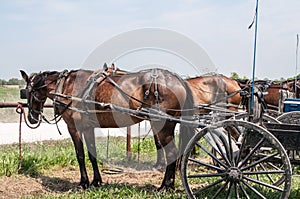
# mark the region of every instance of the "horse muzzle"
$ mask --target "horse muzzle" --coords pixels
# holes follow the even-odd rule
[[[27,115],[28,121],[32,124],[37,124],[39,121],[39,114],[34,112],[30,110],[28,116]]]

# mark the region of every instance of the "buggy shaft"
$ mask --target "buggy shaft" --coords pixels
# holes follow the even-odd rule
[[[78,102],[93,104],[97,105],[104,109],[108,108],[115,111],[122,113],[135,115],[136,116],[140,116],[145,117],[148,119],[154,118],[152,119],[166,120],[170,122],[174,122],[182,124],[191,126],[197,128],[203,128],[207,126],[206,124],[195,121],[188,120],[184,119],[180,119],[170,116],[169,116],[158,114],[158,111],[154,110],[152,112],[155,112],[153,113],[152,114],[150,109],[135,110],[118,106],[108,103],[97,102],[95,101],[89,100],[85,100],[81,98],[66,95],[57,93],[51,93],[54,95],[68,99]]]

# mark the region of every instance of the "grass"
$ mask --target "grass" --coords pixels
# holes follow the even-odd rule
[[[3,102],[13,102],[20,101],[19,95],[20,91],[20,87],[16,86],[0,86],[0,101]],[[23,89],[23,86],[22,87]]]
[[[17,166],[19,161],[18,146],[17,144],[7,145],[0,145],[0,178],[6,176],[12,177],[16,175],[22,175],[37,178],[40,176],[47,176],[51,179],[51,170],[73,166],[77,171],[78,167],[73,146],[71,140],[67,139],[68,140],[39,142],[23,145],[23,162],[21,170],[18,172]],[[154,192],[152,185],[146,183],[145,185],[141,186],[124,184],[120,183],[104,184],[99,188],[90,189],[85,191],[73,191],[63,192],[59,194],[54,192],[37,196],[40,198],[102,198],[106,197],[121,198],[183,198],[185,195],[179,179],[176,182],[177,191],[172,191],[168,193],[163,193]],[[125,159],[124,151],[120,150],[120,148],[124,148],[126,142],[124,138],[115,138],[111,138],[111,142],[116,146],[111,148],[109,154],[116,156],[120,159],[117,162],[117,158],[109,159],[110,164],[113,162],[120,166],[132,166]],[[148,153],[148,158],[147,163],[153,164],[156,156],[150,157],[149,156],[148,152],[152,153],[155,149],[151,144],[154,140],[151,138],[146,138],[141,148],[141,158]],[[300,178],[298,175],[293,178],[293,183],[290,198],[299,198]],[[53,183],[59,182],[63,185],[65,183],[62,179],[52,178]],[[104,141],[102,143],[98,140],[97,146],[99,151],[103,147]],[[136,150],[138,141],[136,139],[133,143],[133,152]],[[100,169],[105,167],[105,165],[100,159]],[[88,170],[91,171],[91,166],[86,158]],[[134,157],[131,164],[137,164],[137,159]],[[152,146],[144,151],[143,146],[148,146],[146,145]],[[140,160],[140,164],[146,163],[142,158]],[[27,196],[24,198],[35,198],[35,196]],[[272,192],[267,196],[271,196]]]
[[[0,86],[0,102],[21,102],[26,103],[26,100],[22,99],[20,99],[20,89],[25,87],[23,86]],[[19,116],[20,115],[16,114],[16,108],[0,108],[0,122],[7,123],[18,122],[19,120]],[[46,109],[45,107],[44,112],[48,119],[49,118],[53,118],[54,112],[53,114],[53,109],[47,108]],[[52,103],[51,102],[50,99],[48,102]],[[28,110],[26,109],[25,109],[26,111]]]
[[[71,140],[67,139],[68,140],[56,141],[50,141],[31,143],[32,144],[26,143],[23,146],[23,160],[22,167],[19,172],[17,168],[19,161],[18,144],[4,145],[0,145],[0,177],[12,177],[16,175],[22,175],[37,178],[40,176],[51,175],[51,170],[61,168],[73,166],[74,168],[78,169],[78,165],[75,154],[74,148]],[[129,185],[125,184],[114,183],[112,184],[105,184],[99,188],[90,189],[86,191],[81,191],[67,192],[57,195],[57,193],[46,193],[38,198],[102,198],[112,196],[115,198],[181,198],[185,193],[181,191],[175,191],[162,195],[157,192],[153,192],[153,188],[149,183],[142,186]],[[154,150],[146,149],[144,152],[143,145],[148,146],[153,142],[153,138],[146,138],[141,145],[141,158],[139,164],[135,155],[130,162],[127,162],[125,152],[119,149],[124,148],[126,142],[126,138],[114,137],[116,138],[111,138],[111,145],[115,145],[115,147],[111,147],[109,152],[110,157],[115,156],[109,159],[109,163],[112,164],[124,167],[135,165],[141,165],[145,164],[152,165],[154,164],[155,156],[151,157],[147,153],[155,150],[154,146],[150,147]],[[104,142],[97,139],[97,149],[100,150],[104,147]],[[137,140],[133,140],[133,155],[137,149]],[[86,154],[86,160],[89,173],[92,169]],[[100,160],[100,169],[105,167],[105,163]],[[25,198],[35,198],[35,196],[28,196]],[[53,181],[62,181],[54,178]],[[176,186],[179,186],[178,181]],[[103,153],[99,153],[98,154],[103,155]]]
[[[17,166],[19,163],[19,144],[3,145],[0,146],[0,154],[2,154],[0,157],[0,176],[10,176],[19,173],[26,175],[32,176],[36,176],[40,174],[44,170],[56,166],[60,166],[62,167],[70,165],[76,165],[77,162],[73,146],[71,140],[67,140],[63,141],[54,141],[38,142],[31,144],[23,144],[22,148],[23,154],[23,158],[22,167],[19,172]]]
[[[43,172],[43,170],[56,166],[66,167],[72,165],[77,165],[77,161],[72,141],[69,139],[61,141],[48,141],[23,144],[22,148],[24,159],[23,157],[22,167],[20,171],[23,174],[33,176],[37,175]],[[103,163],[109,161],[108,163],[123,166],[127,166],[126,151],[126,138],[122,137],[112,137],[110,140],[110,146],[108,154],[108,161],[103,149],[106,148],[106,142],[105,138],[98,138],[96,142],[97,144],[97,151],[99,163],[103,166]],[[19,160],[19,144],[11,144],[9,145],[0,145],[0,176],[10,176],[18,173],[17,167]],[[155,150],[153,138],[147,138],[141,143],[140,160],[140,164],[148,163],[152,165],[155,160]],[[132,144],[132,153],[133,155],[130,164],[138,164],[137,153],[137,146],[138,144],[137,139],[133,139]],[[86,153],[86,162],[89,162],[88,158]],[[150,147],[145,148],[145,146],[150,146]]]

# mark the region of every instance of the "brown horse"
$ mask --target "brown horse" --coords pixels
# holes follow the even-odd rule
[[[263,93],[264,91],[264,100],[267,109],[272,110],[278,111],[278,113],[282,112],[283,110],[283,105],[284,99],[288,98],[292,98],[295,97],[295,89],[294,85],[295,85],[294,80],[288,81],[283,81],[279,83],[275,83],[271,81],[267,80],[256,80],[254,83],[256,87],[260,87],[259,88]],[[243,81],[239,81],[241,87],[243,88],[247,86],[251,86],[251,84],[249,85],[250,80],[241,80]]]
[[[195,108],[199,110],[200,114],[206,114],[212,111],[208,108],[211,106],[225,107],[226,108],[233,111],[238,111],[238,109],[242,99],[240,93],[241,89],[239,85],[235,80],[220,74],[210,73],[205,75],[198,77],[187,79],[188,84],[192,92],[195,104]],[[164,168],[165,162],[163,148],[160,143],[156,136],[154,136],[156,148],[158,149],[157,158],[157,162],[155,166],[156,170],[161,170]]]
[[[294,96],[294,91],[291,89],[290,82],[288,82],[284,84],[271,84],[266,90],[266,94],[264,97],[264,99],[267,105],[267,108],[281,112],[283,111],[283,103],[286,98],[293,98]]]
[[[300,80],[299,78],[297,79],[290,80],[286,82],[288,89],[290,92],[294,92],[294,97],[296,98],[300,98]]]
[[[164,189],[174,188],[176,161],[178,157],[178,150],[174,142],[174,130],[176,123],[168,120],[151,120],[151,118],[143,118],[132,115],[112,111],[99,105],[99,103],[109,103],[114,105],[132,110],[139,110],[144,109],[162,112],[171,116],[176,117],[188,115],[192,115],[193,111],[180,111],[184,109],[192,110],[194,104],[191,92],[186,82],[176,75],[168,71],[160,69],[147,70],[120,76],[110,76],[104,72],[93,74],[93,71],[83,70],[78,70],[62,73],[54,71],[50,72],[43,72],[29,76],[22,70],[21,75],[27,83],[27,95],[29,111],[28,118],[31,123],[37,123],[43,110],[43,105],[47,98],[54,100],[56,107],[56,112],[61,115],[65,122],[74,144],[81,175],[80,184],[84,189],[90,186],[99,186],[102,182],[96,159],[96,152],[94,132],[94,127],[113,128],[125,127],[139,122],[145,119],[149,119],[154,130],[166,152],[167,160],[168,165],[161,185],[159,190]],[[93,167],[94,175],[93,181],[90,184],[85,166],[82,136],[84,137],[88,150],[88,155]],[[193,130],[187,126],[181,141],[184,148],[192,134]],[[75,96],[83,100],[72,101],[70,96]],[[98,103],[85,103],[89,101],[100,102]],[[59,97],[52,93],[60,93]]]
[[[220,74],[211,73],[213,74],[208,74],[198,77],[187,79],[187,81],[192,91],[196,106],[197,105],[209,105],[207,106],[213,105],[222,106],[234,111],[237,111],[241,101],[240,91],[241,89],[237,82],[235,80]],[[203,110],[201,111],[208,112]]]

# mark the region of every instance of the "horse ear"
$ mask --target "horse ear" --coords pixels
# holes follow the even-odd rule
[[[103,71],[107,71],[108,69],[108,67],[106,63],[104,63],[103,70]]]
[[[27,73],[22,70],[20,70],[20,71],[22,78],[26,81],[24,82],[28,82],[28,78],[29,79],[27,74],[25,74]]]

